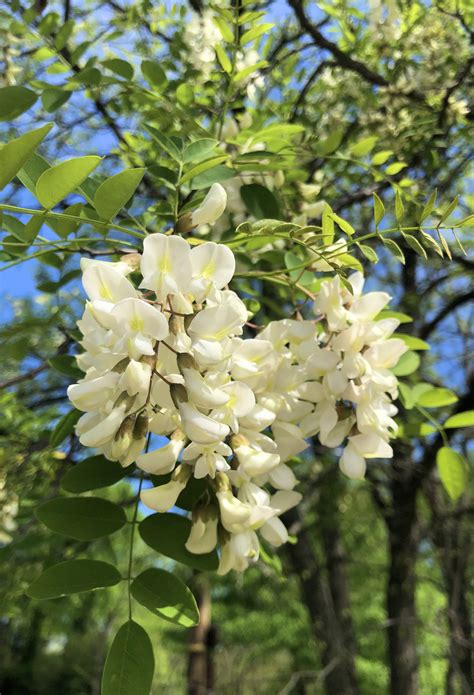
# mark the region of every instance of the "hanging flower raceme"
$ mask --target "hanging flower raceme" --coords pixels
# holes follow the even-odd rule
[[[192,514],[193,526],[186,546],[191,553],[207,553],[221,544],[221,574],[232,568],[241,570],[259,557],[259,534],[275,547],[286,541],[288,534],[279,516],[302,498],[293,488],[298,481],[282,462],[275,442],[265,431],[275,416],[256,402],[256,393],[266,387],[270,372],[258,374],[258,360],[262,369],[278,367],[279,359],[272,346],[256,340],[243,341],[242,333],[249,314],[238,295],[226,288],[236,270],[234,256],[226,246],[207,242],[192,248],[183,238],[154,233],[145,239],[139,269],[141,277],[134,284],[129,278],[131,267],[126,263],[85,262],[83,284],[88,296],[85,312],[79,324],[84,352],[77,359],[86,376],[68,389],[68,395],[75,407],[84,412],[75,429],[82,444],[98,449],[103,455],[126,466],[134,462],[145,474],[167,476],[165,483],[142,490],[141,501],[160,514],[174,507],[191,477],[206,480],[207,485]],[[204,215],[215,215],[220,193],[216,189],[196,212],[199,219]],[[166,437],[168,442],[155,448],[153,434]],[[247,362],[255,359],[250,379],[246,371]],[[248,343],[251,352],[241,349]]]
[[[391,298],[384,292],[362,293],[364,278],[359,272],[348,278],[352,292],[343,286],[338,277],[323,281],[314,305],[318,322],[284,320],[270,323],[258,336],[257,341],[272,345],[281,360],[262,391],[257,396],[257,404],[272,412],[275,418],[272,424],[273,439],[282,462],[306,449],[306,438],[317,436],[321,444],[333,449],[343,448],[340,463],[341,470],[350,478],[363,478],[366,468],[366,458],[391,458],[393,454],[389,441],[396,433],[397,426],[393,418],[398,411],[393,402],[397,396],[397,380],[391,371],[408,348],[402,340],[391,336],[400,323],[396,318],[377,318]],[[291,479],[291,469],[285,470],[280,465],[277,470],[279,480]],[[275,483],[275,472],[270,482]]]
[[[301,500],[291,461],[307,448],[310,436],[317,436],[322,444],[333,449],[343,448],[339,466],[349,477],[363,477],[367,458],[392,456],[389,441],[395,431],[397,381],[390,371],[406,349],[402,341],[391,337],[399,322],[392,318],[376,319],[390,297],[382,292],[362,293],[363,277],[358,272],[349,279],[352,293],[336,278],[323,281],[314,305],[317,320],[284,320],[270,323],[255,339],[242,337],[248,315],[243,301],[227,287],[235,272],[235,258],[227,246],[208,242],[193,247],[181,237],[154,233],[145,239],[141,257],[130,262],[108,263],[88,260],[83,262],[83,284],[88,296],[85,312],[78,324],[83,336],[78,364],[86,376],[67,390],[74,407],[84,412],[76,427],[80,442],[127,466],[134,462],[146,475],[165,476],[165,482],[141,491],[142,503],[161,514],[176,506],[191,478],[205,481],[204,491],[192,510],[192,528],[185,547],[194,554],[208,553],[220,546],[220,574],[233,569],[242,571],[259,557],[261,539],[277,548],[289,538],[280,516]],[[214,186],[200,207],[183,222],[193,226],[214,221],[225,208],[225,191]],[[167,438],[156,447],[153,434]]]

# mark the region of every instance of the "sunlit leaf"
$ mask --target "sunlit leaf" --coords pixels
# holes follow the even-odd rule
[[[103,181],[95,193],[94,204],[97,211],[102,218],[108,220],[113,218],[128,202],[134,194],[144,175],[146,169],[140,168],[126,169]]]
[[[8,121],[13,120],[32,107],[38,97],[36,93],[22,86],[8,86],[0,89],[0,121]]]
[[[450,447],[444,446],[437,451],[436,462],[442,484],[451,499],[455,501],[459,498],[466,488],[467,480],[467,470],[465,462],[462,456]]]
[[[199,623],[199,611],[193,594],[178,577],[162,569],[151,568],[146,570],[137,576],[131,585],[131,592],[134,598],[156,615],[170,622],[186,627],[190,627]]]
[[[14,177],[50,131],[54,124],[48,124],[37,129],[24,134],[18,138],[11,141],[0,149],[0,190],[4,188]]]
[[[155,665],[152,644],[148,635],[142,627],[132,620],[128,620],[118,631],[113,641],[107,656],[101,683],[101,695],[150,695]]]
[[[101,157],[95,156],[85,156],[65,161],[44,171],[39,178],[36,184],[36,195],[40,203],[47,209],[53,208],[56,204],[62,200],[70,193],[74,191],[101,162]]]

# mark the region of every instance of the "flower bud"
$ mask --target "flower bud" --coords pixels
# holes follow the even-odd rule
[[[146,411],[141,411],[137,416],[135,424],[133,431],[133,440],[139,440],[145,438],[147,434],[148,430],[148,415]]]
[[[192,214],[188,212],[180,217],[177,221],[175,228],[175,231],[179,234],[184,234],[191,231],[195,225],[193,223],[192,218]]]
[[[202,554],[211,552],[217,546],[217,528],[218,522],[217,511],[211,506],[203,509],[198,509],[193,512],[193,522],[190,534],[185,544],[186,549],[190,552],[196,554]]]
[[[204,224],[213,224],[224,212],[227,202],[227,194],[222,185],[218,183],[214,183],[200,206],[191,215],[192,226],[196,226]]]
[[[115,460],[119,460],[128,452],[133,440],[133,433],[137,416],[133,414],[124,419],[117,432],[111,444],[109,453]]]
[[[170,384],[170,394],[174,404],[176,408],[179,408],[180,404],[188,402],[188,396],[187,392],[185,388],[182,384]]]
[[[199,371],[199,367],[196,361],[192,355],[188,353],[180,353],[177,357],[177,362],[179,371],[183,374],[183,370],[190,370],[188,369]]]

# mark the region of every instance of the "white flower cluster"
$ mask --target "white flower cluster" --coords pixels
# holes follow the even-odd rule
[[[286,426],[284,447],[288,446],[291,431],[292,456],[306,448],[305,438],[317,436],[322,445],[336,449],[345,444],[340,461],[341,470],[350,478],[363,478],[366,468],[366,459],[392,457],[393,451],[388,442],[395,435],[397,426],[393,418],[397,411],[393,401],[397,396],[397,380],[390,370],[408,349],[403,340],[391,337],[400,322],[394,318],[375,319],[391,298],[386,292],[370,292],[362,295],[364,280],[362,273],[356,272],[348,279],[353,292],[345,288],[338,277],[323,281],[313,307],[318,315],[315,322],[283,320],[269,324],[257,338],[270,341],[282,360],[277,369],[273,389],[279,394],[280,408],[275,409],[277,426],[274,437],[278,443],[281,421],[291,423],[291,427]]]
[[[204,80],[208,80],[216,67],[216,57],[215,46],[222,42],[222,36],[217,26],[213,20],[214,13],[209,10],[205,10],[200,14],[193,12],[186,24],[184,34],[184,40],[187,47],[189,48],[191,61],[193,65],[202,75]]]
[[[220,546],[219,573],[244,569],[260,555],[259,535],[275,547],[287,541],[289,534],[279,516],[299,502],[302,496],[294,490],[297,481],[288,461],[308,447],[306,438],[317,434],[324,445],[338,448],[348,436],[340,467],[351,477],[362,477],[366,458],[392,455],[387,441],[395,428],[393,399],[398,383],[388,370],[406,349],[402,341],[388,338],[399,323],[393,319],[373,320],[390,298],[384,293],[362,294],[362,274],[352,275],[353,295],[340,285],[338,278],[324,282],[314,307],[322,314],[319,321],[285,320],[271,323],[255,338],[242,338],[248,311],[236,293],[226,288],[236,270],[234,256],[226,246],[208,242],[192,247],[181,237],[154,233],[144,240],[143,254],[117,263],[83,260],[83,284],[89,298],[80,326],[84,351],[77,360],[86,377],[68,388],[69,399],[83,414],[75,427],[81,443],[126,466],[133,462],[148,475],[168,475],[167,482],[141,491],[141,502],[158,513],[172,509],[191,477],[208,479],[207,490],[194,506],[192,530],[186,544],[188,551],[202,555]],[[214,221],[225,204],[225,192],[217,184],[187,224],[204,224]],[[150,449],[151,435],[167,436],[167,444]],[[137,288],[128,277],[134,270],[142,276]]]
[[[207,81],[218,68],[218,64],[215,47],[223,42],[221,33],[214,21],[215,13],[211,10],[205,10],[200,14],[193,12],[186,24],[184,34],[184,42],[189,52],[189,58],[192,65],[201,75],[203,81]],[[238,83],[246,89],[247,95],[250,99],[254,99],[257,89],[262,89],[266,81],[259,71],[255,71],[241,78]],[[260,62],[260,56],[255,49],[238,50],[235,57],[236,63],[236,74]]]

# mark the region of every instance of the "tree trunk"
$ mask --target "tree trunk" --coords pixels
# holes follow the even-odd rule
[[[299,578],[303,599],[308,610],[314,635],[323,648],[321,659],[325,677],[324,684],[327,695],[357,695],[358,691],[355,675],[354,662],[354,653],[347,648],[345,637],[346,625],[341,624],[330,584],[324,576],[312,545],[308,531],[303,528],[299,528],[297,544],[288,546],[288,554],[296,574]],[[301,520],[298,511],[294,509],[286,514],[285,522],[288,526],[301,527]],[[342,571],[342,565],[336,572]],[[334,593],[339,594],[335,588]]]
[[[318,505],[319,521],[324,549],[330,589],[336,617],[341,630],[345,649],[347,671],[351,680],[352,692],[357,693],[359,689],[355,664],[355,657],[357,653],[357,647],[353,623],[350,597],[345,568],[346,564],[346,554],[341,538],[337,505],[340,492],[340,473],[337,467],[333,473],[331,481],[321,487]]]
[[[214,686],[214,675],[213,652],[217,639],[217,632],[211,621],[211,595],[207,582],[200,577],[194,588],[194,592],[200,613],[200,623],[191,630],[189,646],[188,669],[187,673],[188,681],[187,695],[206,695],[212,691]]]
[[[416,631],[417,616],[415,599],[417,546],[416,491],[410,481],[406,484],[400,481],[395,480],[392,487],[393,497],[393,504],[390,515],[387,520],[388,528],[390,562],[387,589],[388,649],[390,671],[390,695],[415,695],[418,691],[418,667]],[[397,468],[396,462],[394,468],[395,472]]]
[[[438,484],[431,478],[424,487],[432,512],[431,536],[439,552],[447,598],[447,615],[450,642],[449,657],[449,666],[446,676],[446,695],[471,695],[474,690],[474,654],[472,636],[471,613],[469,603],[469,581],[468,572],[471,546],[469,517],[458,508],[454,510],[443,505],[443,497]],[[465,504],[462,498],[458,504]]]

